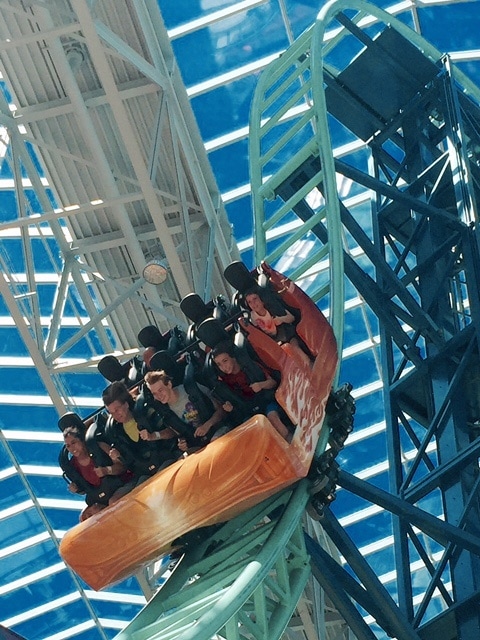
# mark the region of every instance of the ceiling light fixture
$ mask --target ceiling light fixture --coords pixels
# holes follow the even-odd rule
[[[159,285],[165,282],[167,278],[168,274],[168,269],[167,264],[165,260],[153,259],[146,263],[143,269],[143,276],[146,281],[151,284],[155,285]]]

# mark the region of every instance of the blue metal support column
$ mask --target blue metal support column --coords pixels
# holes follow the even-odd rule
[[[352,601],[352,598],[363,606],[366,610],[371,611],[375,608],[375,602],[359,584],[348,574],[342,568],[322,547],[305,533],[306,541],[306,547],[311,559],[312,573],[314,577],[332,601],[335,606],[356,636],[357,640],[375,640],[376,636],[369,627]]]
[[[340,486],[365,499],[370,501],[403,518],[412,525],[417,527],[440,544],[445,546],[450,542],[456,544],[480,557],[480,537],[464,530],[412,505],[405,500],[387,492],[344,471],[339,470],[338,481]]]
[[[332,575],[335,579],[333,583],[344,588],[353,597],[375,618],[380,627],[386,631],[389,636],[404,640],[420,640],[420,637],[413,627],[397,606],[386,589],[380,582],[353,542],[347,535],[332,513],[330,509],[325,509],[321,523],[328,535],[332,538],[351,569],[359,579],[359,584],[343,569],[338,565],[338,571],[332,565],[335,561],[327,562]],[[313,550],[311,541],[309,551]],[[321,556],[317,548],[317,556]],[[323,570],[325,565],[321,565]]]
[[[370,499],[392,511],[396,582],[391,588],[403,614],[414,630],[434,629],[437,615],[448,625],[448,639],[477,640],[480,636],[480,611],[465,605],[480,598],[478,464],[480,425],[480,267],[477,212],[480,193],[480,90],[439,51],[388,13],[362,0],[335,0],[323,6],[315,26],[305,34],[262,77],[252,109],[251,174],[254,188],[257,250],[276,259],[288,246],[282,230],[281,241],[271,232],[275,225],[289,221],[291,245],[304,237],[312,248],[306,266],[327,261],[334,229],[336,238],[341,227],[344,276],[369,315],[378,321],[380,373],[384,398],[390,493],[369,490]],[[350,198],[337,186],[351,181]],[[297,115],[288,112],[297,100],[303,106]],[[340,472],[341,483],[353,485],[353,480]],[[412,579],[412,571],[418,571],[419,580]],[[336,135],[340,143],[331,148]]]
[[[382,345],[385,392],[388,397],[389,452],[392,463],[391,490],[413,503],[434,494],[435,489],[441,491],[441,504],[437,503],[436,514],[457,527],[463,526],[471,536],[478,537],[479,500],[472,491],[478,471],[477,443],[467,425],[476,415],[469,413],[469,401],[464,386],[478,357],[478,337],[479,318],[474,302],[471,309],[469,301],[476,298],[478,265],[471,273],[463,267],[464,255],[475,253],[472,228],[465,226],[475,220],[475,189],[470,179],[470,165],[463,139],[462,119],[474,106],[459,108],[458,88],[453,84],[447,59],[443,61],[431,96],[443,117],[442,144],[431,144],[431,116],[424,110],[414,110],[401,122],[405,143],[404,178],[418,198],[444,211],[424,216],[416,206],[409,234],[402,243],[398,242],[398,207],[385,207],[379,197],[374,212],[377,245],[386,253],[387,242],[404,245],[403,253],[397,256],[397,273],[405,272],[405,281],[413,283],[421,306],[437,327],[440,340],[432,340],[424,330],[420,331],[423,365],[410,372],[411,383],[395,362],[393,337],[388,326],[382,327]],[[411,527],[399,518],[395,523],[402,589],[401,598],[418,626],[428,608],[427,601],[433,597],[434,585],[440,586],[440,566],[436,570],[421,605],[415,612],[413,605],[413,591],[408,566],[417,552],[422,556],[423,547]],[[443,566],[445,577],[447,563],[452,582],[453,602],[461,602],[479,595],[479,557],[473,548],[451,548],[445,550]],[[456,609],[456,627],[459,637],[471,639],[479,637],[480,619],[476,608]],[[416,454],[407,467],[404,463],[405,433],[416,449]],[[414,435],[419,423],[425,428],[423,437]],[[388,292],[388,286],[379,275],[380,284]],[[414,257],[407,268],[406,256]],[[422,408],[415,416],[412,407]],[[427,453],[434,446],[437,454]],[[437,173],[440,165],[446,173]],[[444,601],[448,605],[449,597],[443,595]],[[423,396],[419,403],[419,387]],[[409,219],[403,214],[403,224]]]
[[[467,556],[470,560],[466,567],[470,566],[472,558],[478,562],[480,555],[480,537],[463,530],[467,516],[471,511],[469,502],[464,508],[464,512],[459,517],[458,526],[454,526],[412,505],[408,502],[359,479],[345,472],[340,471],[338,477],[339,485],[361,497],[381,506],[397,516],[403,532],[413,543],[420,554],[424,543],[420,542],[418,533],[414,533],[413,526],[445,547],[441,563],[435,568],[430,562],[431,583],[413,620],[413,625],[421,630],[422,617],[435,590],[439,590],[449,607],[450,616],[456,615],[455,628],[466,628],[458,637],[472,638],[477,637],[476,619],[480,595],[478,590],[471,589],[468,595],[458,598],[458,592],[453,593],[454,601],[447,592],[442,582],[442,575],[448,563],[455,568]],[[480,483],[478,477],[472,492],[472,500],[476,502]],[[425,555],[424,560],[428,567],[429,561]],[[472,606],[474,602],[478,606]]]

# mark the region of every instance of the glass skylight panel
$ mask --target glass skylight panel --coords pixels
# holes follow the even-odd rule
[[[243,140],[211,153],[209,158],[216,176],[221,180],[226,190],[230,190],[249,182],[248,151],[248,142]],[[235,172],[231,171],[232,162],[235,162]]]
[[[63,632],[51,634],[45,637],[44,640],[67,640],[72,637],[76,640],[91,640],[92,636],[97,637],[103,640],[106,638],[114,637],[115,633],[108,633],[108,628],[104,634],[100,635],[98,630],[94,626],[93,622],[89,618],[89,620],[72,625],[69,626],[68,630],[61,631]]]
[[[45,516],[56,533],[59,537],[63,532],[67,531],[78,523],[81,511],[84,507],[84,501],[81,496],[75,496],[68,492],[66,482],[64,482],[63,493],[63,497],[59,494],[59,498],[49,498],[47,503],[43,498],[40,502]],[[51,490],[50,495],[55,492]]]
[[[475,1],[469,6],[465,3],[448,3],[427,7],[419,13],[420,24],[424,37],[428,40],[435,43],[436,47],[442,51],[456,51],[474,49],[479,47],[479,36],[476,21],[471,19],[471,11],[478,11]],[[448,25],[448,28],[438,29],[439,24]]]
[[[56,466],[47,467],[43,467],[43,471],[36,472],[39,475],[32,475],[31,469],[23,469],[26,475],[31,488],[38,497],[41,503],[44,500],[60,500],[65,498],[65,492],[67,485],[61,474],[61,468],[60,471],[57,463]]]
[[[31,464],[38,465],[42,463],[51,466],[56,465],[58,461],[58,454],[61,446],[57,443],[35,442],[19,442],[12,442],[11,447],[16,459],[20,465],[25,464]]]
[[[350,473],[355,474],[362,470],[366,466],[372,466],[376,464],[384,462],[387,458],[387,454],[385,442],[384,434],[379,434],[356,443],[355,446],[345,450],[342,454],[340,458]]]
[[[183,70],[183,77],[187,86],[244,65],[251,60],[261,58],[273,53],[278,53],[289,44],[282,17],[275,2],[270,2],[214,22],[202,29],[194,32],[172,42],[176,56]],[[191,59],[190,52],[195,49],[203,52],[202,58],[196,61]],[[211,3],[203,1],[217,10],[220,6],[232,5],[234,3],[218,2]],[[171,22],[168,18],[168,9],[166,20],[167,28]]]
[[[24,393],[20,395],[6,394],[0,398],[3,405],[2,416],[0,420],[0,425],[11,440],[24,440],[36,438],[59,443],[59,432],[57,427],[58,415],[49,401],[48,405],[46,396],[32,395]],[[35,403],[35,412],[32,416],[31,405]],[[21,378],[21,370],[16,373]],[[53,435],[44,435],[44,433]]]
[[[194,97],[191,99],[192,105],[196,112],[201,112],[206,114],[199,123],[204,140],[208,141],[238,130],[243,132],[242,137],[247,138],[248,134],[244,129],[248,124],[251,96],[255,86],[255,76],[242,78]],[[240,99],[243,94],[245,99]]]
[[[7,595],[2,595],[2,605],[4,605],[7,611],[13,611],[17,608],[20,601],[25,610],[33,609],[41,603],[48,603],[51,598],[60,598],[69,596],[72,591],[72,586],[70,581],[66,575],[66,568],[63,572],[50,575],[43,579],[31,581],[29,584],[20,589],[16,589]]]
[[[25,495],[24,491],[24,487],[17,475],[15,475],[4,479],[0,480],[0,522],[2,518],[2,513],[5,513],[10,506],[15,505],[24,500]]]
[[[69,628],[72,621],[87,620],[90,616],[88,609],[87,611],[83,601],[79,598],[78,594],[72,593],[60,598],[56,598],[43,605],[24,610],[11,617],[6,620],[7,625],[15,626],[19,633],[27,633],[31,627],[30,620],[34,618],[39,637],[47,637],[54,628]]]
[[[8,558],[8,562],[4,559],[0,571],[0,576],[1,584],[4,585],[21,579],[25,576],[44,570],[49,564],[57,564],[59,559],[57,546],[53,544],[52,540],[45,537],[43,541],[28,547],[18,552],[12,553]],[[25,542],[28,543],[29,539],[24,532]],[[37,530],[42,530],[39,526]],[[38,537],[43,538],[43,536]]]

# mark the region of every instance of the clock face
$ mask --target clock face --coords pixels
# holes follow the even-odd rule
[[[166,267],[162,261],[158,260],[152,260],[148,263],[147,263],[143,270],[143,276],[148,283],[156,285],[162,284],[166,280],[168,272]]]

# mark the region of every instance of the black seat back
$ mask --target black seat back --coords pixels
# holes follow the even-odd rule
[[[76,413],[72,412],[67,412],[60,417],[58,421],[58,425],[59,429],[63,432],[67,427],[77,427],[84,435],[86,431],[86,426],[83,420]]]
[[[142,346],[146,348],[150,346],[154,347],[158,350],[167,349],[170,336],[170,332],[167,332],[164,336],[160,331],[155,325],[148,325],[140,330],[137,336],[139,342]]]
[[[95,422],[86,430],[85,441],[88,451],[94,462],[95,466],[107,466],[112,464],[112,461],[106,452],[100,446],[100,442],[108,446],[112,444],[109,440],[106,434],[106,425],[108,418],[108,414],[102,412],[97,415]]]

